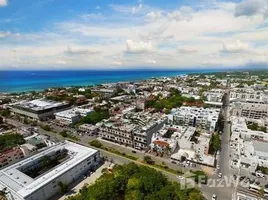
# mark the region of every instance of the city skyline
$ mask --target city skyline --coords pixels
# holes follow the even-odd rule
[[[266,68],[268,63],[268,27],[267,23],[268,13],[268,0],[218,1],[213,0],[203,1],[187,1],[177,2],[173,0],[162,2],[149,0],[127,1],[118,0],[114,1],[89,1],[81,0],[77,2],[70,0],[62,2],[55,0],[22,1],[6,0],[0,0],[0,70],[45,69],[110,69],[161,68],[180,69],[200,67],[209,69],[219,67],[227,69],[238,68],[248,68],[257,67]]]

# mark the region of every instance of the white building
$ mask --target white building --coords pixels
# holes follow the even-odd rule
[[[118,115],[114,118],[110,118],[109,120],[104,120],[100,125],[100,136],[104,139],[109,140],[113,142],[122,144],[133,147],[137,149],[146,149],[151,142],[152,135],[156,132],[162,128],[167,121],[167,116],[157,113],[153,114],[145,112],[134,113],[128,112],[122,116],[123,115]]]
[[[216,124],[218,120],[220,109],[212,108],[204,108],[190,107],[182,106],[175,111],[173,112],[174,118],[174,124],[182,125],[187,126],[199,127],[208,131],[212,132],[215,130]]]
[[[231,119],[232,124],[231,129],[232,133],[230,142],[231,152],[231,165],[236,168],[240,168],[247,171],[251,173],[256,171],[257,166],[261,166],[268,167],[268,134],[261,131],[253,131],[247,128],[246,119],[241,117],[237,117],[233,116]]]
[[[268,104],[252,103],[246,103],[234,102],[232,105],[232,115],[237,116],[244,117],[248,119],[249,120],[255,120],[264,118],[268,117]]]
[[[78,120],[82,117],[86,116],[92,112],[92,110],[90,109],[74,108],[72,109],[71,109],[55,113],[55,117],[57,121],[62,122],[68,124],[72,124],[78,122]]]
[[[222,99],[225,92],[225,90],[221,89],[213,89],[211,90],[203,93],[203,94],[207,99],[208,101],[213,102],[222,102]]]
[[[45,99],[35,99],[37,100],[27,101],[23,101],[13,104],[10,106],[11,110],[13,113],[28,117],[34,119],[40,120],[44,120],[48,118],[53,117],[54,113],[68,109],[70,106],[68,103],[64,102],[57,102]]]
[[[247,88],[249,87],[245,88],[241,88],[237,89],[238,88],[232,89],[232,91],[230,93],[230,101],[239,101],[251,103],[268,103],[268,99],[267,95],[262,92],[264,91],[257,91],[251,88]]]
[[[60,187],[58,185],[59,181],[65,184],[70,184],[76,179],[98,165],[100,158],[100,153],[96,150],[85,147],[71,142],[65,141],[49,148],[44,151],[27,158],[8,167],[7,167],[0,171],[0,189],[6,191],[8,200],[47,200],[60,191]],[[37,166],[40,164],[40,160],[45,156],[51,158],[57,155],[57,153],[64,150],[66,152],[67,149],[67,155],[65,159],[60,164],[36,177],[32,178],[24,173],[24,172]]]

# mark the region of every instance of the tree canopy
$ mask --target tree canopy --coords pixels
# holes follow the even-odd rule
[[[95,124],[103,120],[104,119],[108,119],[109,117],[109,112],[106,110],[96,110],[98,111],[94,111],[90,113],[90,114],[86,116],[81,118],[77,124],[78,125],[80,125],[86,123],[91,124]]]
[[[4,135],[0,135],[0,152],[10,148],[12,148],[18,145],[24,144],[25,142],[25,140],[24,140],[22,135],[18,134],[6,134]]]
[[[202,194],[196,189],[186,189],[182,190],[179,184],[175,182],[168,181],[166,177],[162,173],[157,171],[154,169],[144,166],[140,166],[133,163],[128,164],[115,166],[112,173],[105,173],[92,185],[88,187],[84,186],[80,191],[78,195],[68,198],[68,200],[157,200],[199,200],[203,199]]]
[[[183,102],[195,103],[196,102],[202,102],[202,100],[196,100],[195,98],[191,97],[190,98],[182,96],[180,91],[177,90],[172,88],[171,90],[170,88],[170,96],[166,98],[162,98],[159,95],[155,98],[146,102],[145,105],[146,108],[153,108],[157,111],[161,111],[165,108],[169,110],[170,110],[173,108],[179,107],[183,105]]]

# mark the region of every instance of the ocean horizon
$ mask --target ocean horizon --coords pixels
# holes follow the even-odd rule
[[[81,86],[85,86],[101,84],[106,83],[114,83],[122,81],[135,81],[142,80],[154,77],[169,77],[188,74],[197,73],[207,73],[211,72],[224,71],[222,70],[203,70],[205,69],[199,70],[144,70],[138,69],[136,70],[46,70],[39,70],[9,71],[0,71],[0,77],[1,81],[0,88],[0,92],[4,93],[21,92],[36,91],[40,91],[49,88],[58,87]]]

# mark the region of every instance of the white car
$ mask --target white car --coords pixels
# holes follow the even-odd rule
[[[218,176],[220,179],[222,177],[222,173],[219,173]]]
[[[221,167],[217,164],[216,168],[219,170],[220,168]]]
[[[216,194],[213,194],[212,199],[212,200],[216,200],[217,198]]]

